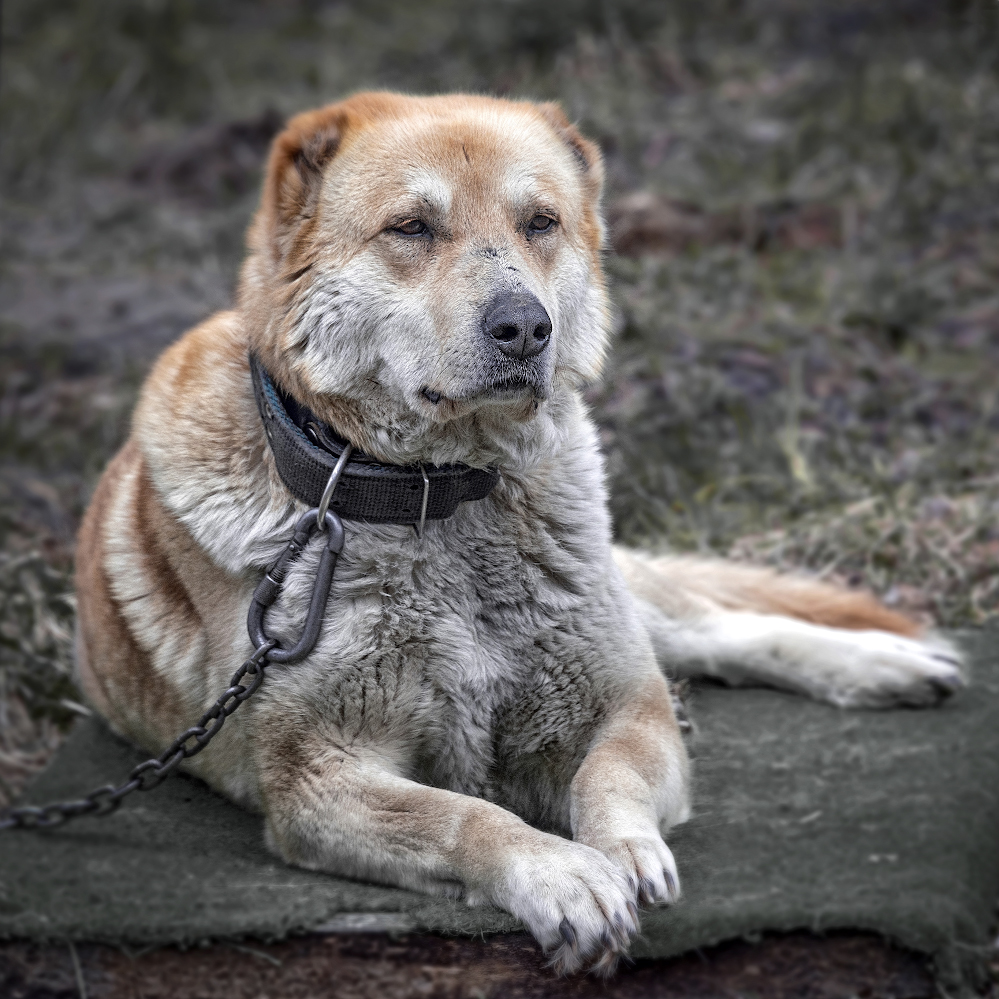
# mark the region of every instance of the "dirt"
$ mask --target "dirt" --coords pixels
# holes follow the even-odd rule
[[[755,999],[929,999],[938,995],[924,959],[867,934],[845,934],[821,938],[803,934],[769,937],[757,943],[735,942],[669,961],[639,960],[624,966],[608,982],[585,976],[555,979],[535,943],[526,936],[505,936],[473,941],[422,936],[392,938],[383,934],[309,936],[274,945],[257,942],[212,946],[185,952],[164,949],[134,956],[111,948],[86,945],[50,947],[22,944],[0,945],[0,992],[8,999],[74,999],[85,994],[92,999],[271,999],[407,999],[414,996],[447,999],[583,999],[590,996],[611,999]]]

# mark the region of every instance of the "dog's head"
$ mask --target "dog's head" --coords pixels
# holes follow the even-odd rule
[[[600,261],[602,166],[598,149],[580,135],[557,106],[466,96],[419,98],[375,92],[295,117],[273,142],[261,206],[250,234],[251,255],[244,269],[240,299],[254,346],[279,382],[346,433],[385,453],[370,433],[373,426],[411,439],[449,427],[530,420],[551,394],[597,375],[605,346],[608,309]]]

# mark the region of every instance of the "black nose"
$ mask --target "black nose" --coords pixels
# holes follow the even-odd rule
[[[545,350],[551,338],[552,328],[550,317],[538,299],[530,293],[516,292],[504,292],[493,300],[486,310],[484,326],[487,335],[506,356],[523,359],[535,357]]]

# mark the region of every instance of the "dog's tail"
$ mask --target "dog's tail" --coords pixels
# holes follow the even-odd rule
[[[787,616],[815,624],[850,630],[879,630],[910,637],[919,637],[924,631],[917,622],[888,608],[871,594],[854,591],[799,575],[778,573],[772,569],[748,566],[716,560],[680,556],[650,557],[630,549],[615,547],[614,558],[633,594],[651,604],[673,619],[699,617],[717,610],[742,611]]]

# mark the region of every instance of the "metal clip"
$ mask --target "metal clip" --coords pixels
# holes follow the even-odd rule
[[[325,527],[326,515],[336,487],[354,447],[348,442],[344,447],[332,471],[324,490],[317,508],[317,518],[318,530],[322,531]]]
[[[418,525],[414,524],[414,528],[419,539],[422,539],[424,530],[428,503],[429,489],[429,478],[421,462],[420,467],[424,485],[421,507],[420,520]]]
[[[263,625],[266,609],[275,602],[281,591],[286,574],[292,563],[301,555],[313,533],[328,532],[327,544],[321,555],[303,631],[297,643],[288,650],[276,645],[267,654],[269,662],[290,663],[304,659],[314,648],[318,638],[330,591],[336,562],[344,544],[344,528],[338,515],[329,508],[335,489],[353,449],[348,442],[340,454],[322,494],[318,507],[305,513],[296,524],[294,536],[254,591],[247,618],[247,626],[251,640],[257,650],[272,641],[265,632]]]
[[[333,511],[326,511],[323,525],[328,535],[326,545],[321,555],[303,631],[297,643],[289,650],[276,645],[267,655],[268,661],[276,663],[293,663],[305,658],[314,648],[318,639],[331,587],[336,562],[344,544],[344,529],[339,517]],[[247,617],[247,626],[251,640],[257,650],[271,640],[264,630],[264,616],[268,607],[274,603],[281,591],[287,571],[305,548],[312,534],[318,530],[318,509],[305,512],[296,525],[294,536],[273,566],[268,571],[254,592]]]

